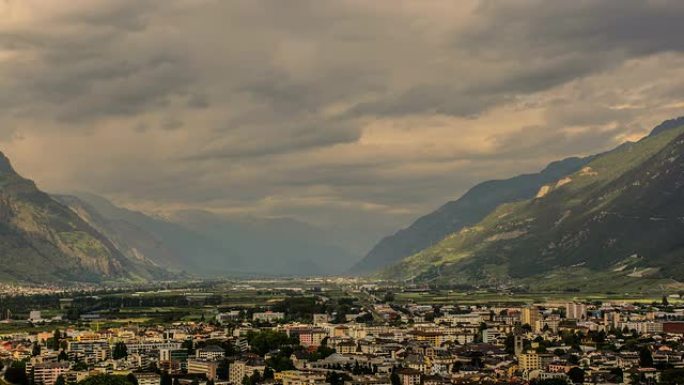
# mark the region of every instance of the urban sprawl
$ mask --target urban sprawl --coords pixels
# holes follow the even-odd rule
[[[357,287],[352,290],[358,300],[339,299],[336,306],[326,306],[331,300],[323,289],[307,298],[313,305],[308,309],[291,303],[292,312],[274,306],[234,307],[216,306],[210,316],[195,320],[173,320],[169,322],[129,322],[109,323],[105,316],[95,313],[78,314],[74,320],[71,299],[61,299],[60,304],[65,314],[72,314],[71,322],[59,315],[44,320],[39,309],[32,310],[24,323],[35,328],[3,333],[0,355],[4,385],[124,384],[143,385],[246,385],[269,384],[296,385],[423,385],[515,383],[520,384],[684,384],[684,305],[679,305],[679,295],[666,295],[654,302],[604,301],[567,301],[515,305],[495,304],[426,304],[393,302],[391,292],[380,298],[371,290]]]

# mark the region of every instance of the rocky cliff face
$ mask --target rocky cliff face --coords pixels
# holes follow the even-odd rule
[[[68,208],[37,188],[35,184],[16,173],[7,157],[0,153],[0,262],[0,279],[7,281],[43,282],[74,281],[88,282],[115,279],[138,279],[150,277],[152,273],[139,268],[136,264],[126,258],[110,241]]]

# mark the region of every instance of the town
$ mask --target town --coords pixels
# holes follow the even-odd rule
[[[17,320],[17,310],[0,325],[3,332],[0,353],[4,383],[19,385],[112,384],[163,385],[196,384],[369,385],[530,384],[674,384],[684,382],[684,306],[679,294],[667,294],[653,301],[577,299],[522,303],[472,299],[467,303],[423,303],[411,299],[417,290],[366,284],[326,286],[255,288],[248,284],[234,284],[222,294],[204,289],[108,294],[68,293],[52,298],[26,296],[20,300],[32,306],[39,304],[47,308],[28,310],[27,320]],[[2,306],[14,306],[11,297],[4,296]],[[233,300],[240,296],[253,298],[251,303]]]

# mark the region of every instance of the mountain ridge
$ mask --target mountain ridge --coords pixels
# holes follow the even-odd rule
[[[501,205],[480,222],[450,235],[437,244],[405,259],[382,272],[382,277],[425,281],[498,285],[524,280],[535,283],[555,281],[560,285],[566,276],[573,276],[575,281],[566,284],[584,284],[581,275],[624,282],[629,279],[665,279],[684,280],[684,270],[676,264],[684,255],[684,243],[680,240],[684,228],[684,205],[681,198],[684,193],[684,128],[668,122],[638,142],[625,144],[595,158],[580,170],[541,189],[535,197],[525,201]],[[529,281],[532,276],[537,282]]]
[[[149,267],[142,263],[128,259],[105,237],[69,209],[39,189],[34,182],[19,175],[12,166],[10,160],[0,152],[0,253],[3,257],[3,266],[0,270],[0,279],[7,281],[48,282],[62,281],[91,282],[114,279],[121,280],[143,280],[167,276],[163,269]]]
[[[533,197],[542,185],[580,169],[583,165],[590,161],[592,157],[571,157],[549,163],[544,169],[537,173],[522,174],[508,179],[492,180],[480,183],[470,189],[458,199],[448,202],[436,210],[415,220],[410,226],[384,238],[367,254],[365,258],[353,267],[352,272],[371,272],[398,261],[438,242],[450,233],[477,222],[483,218],[500,204]]]

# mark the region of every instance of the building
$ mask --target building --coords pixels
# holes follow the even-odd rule
[[[529,306],[531,307],[526,307],[522,309],[521,316],[521,324],[526,325],[530,325],[534,330],[537,324],[541,317],[540,313],[536,306]]]
[[[217,314],[216,319],[219,324],[224,324],[232,321],[236,321],[240,319],[240,311],[238,310],[234,310],[229,312],[221,313]]]
[[[135,376],[139,385],[159,385],[160,383],[160,375],[159,375],[155,373],[136,373]]]
[[[421,372],[418,370],[410,368],[404,368],[396,370],[396,372],[399,377],[400,381],[402,385],[420,385],[421,381]]]
[[[565,306],[566,314],[566,318],[576,320],[582,320],[586,319],[587,308],[586,305],[579,303],[567,303]]]
[[[59,376],[64,374],[69,370],[70,364],[67,362],[47,362],[43,363],[39,363],[31,366],[27,365],[27,373],[33,373],[33,383],[37,385],[53,385]]]
[[[521,370],[525,371],[538,370],[542,370],[546,368],[549,364],[553,358],[553,354],[548,354],[532,352],[518,354],[518,365]]]
[[[345,380],[344,385],[391,385],[391,381],[390,381],[389,377],[385,376],[382,377],[365,375],[366,376],[353,376],[352,380],[346,381]]]
[[[274,322],[282,320],[285,318],[285,314],[282,312],[273,312],[270,311],[266,312],[259,312],[253,313],[252,317],[253,321],[270,322]]]
[[[518,334],[514,334],[514,353],[517,357],[518,356],[523,353],[524,347],[524,341],[522,336]]]
[[[329,322],[329,318],[328,314],[314,314],[313,317],[313,324],[316,325],[324,324]]]
[[[235,361],[229,365],[229,381],[234,384],[241,384],[243,379],[247,373],[246,370],[246,363],[243,361]]]
[[[299,331],[299,340],[301,345],[307,347],[311,346],[316,347],[320,346],[323,340],[327,335],[326,331],[322,329],[307,329]]]
[[[502,338],[503,334],[501,331],[494,329],[486,329],[482,331],[482,339],[484,343],[494,343],[500,338]]]
[[[127,351],[130,354],[147,354],[151,353],[158,354],[161,350],[168,349],[173,350],[181,348],[182,344],[181,342],[161,342],[148,342],[126,343]]]
[[[187,361],[188,357],[188,351],[185,349],[160,349],[160,361],[177,361],[182,362]]]
[[[219,346],[215,345],[210,345],[205,347],[196,349],[196,358],[204,360],[214,360],[226,357],[225,356],[225,350]]]
[[[38,322],[42,321],[41,311],[35,310],[31,310],[33,311],[30,311],[28,320],[32,322]]]
[[[187,366],[187,372],[190,374],[205,374],[208,380],[215,380],[217,376],[217,370],[219,365],[219,361],[213,361],[194,359],[189,359]]]
[[[275,379],[281,381],[283,385],[327,385],[325,373],[320,372],[316,372],[300,371],[292,370],[294,371],[285,371],[277,373],[279,378]]]

